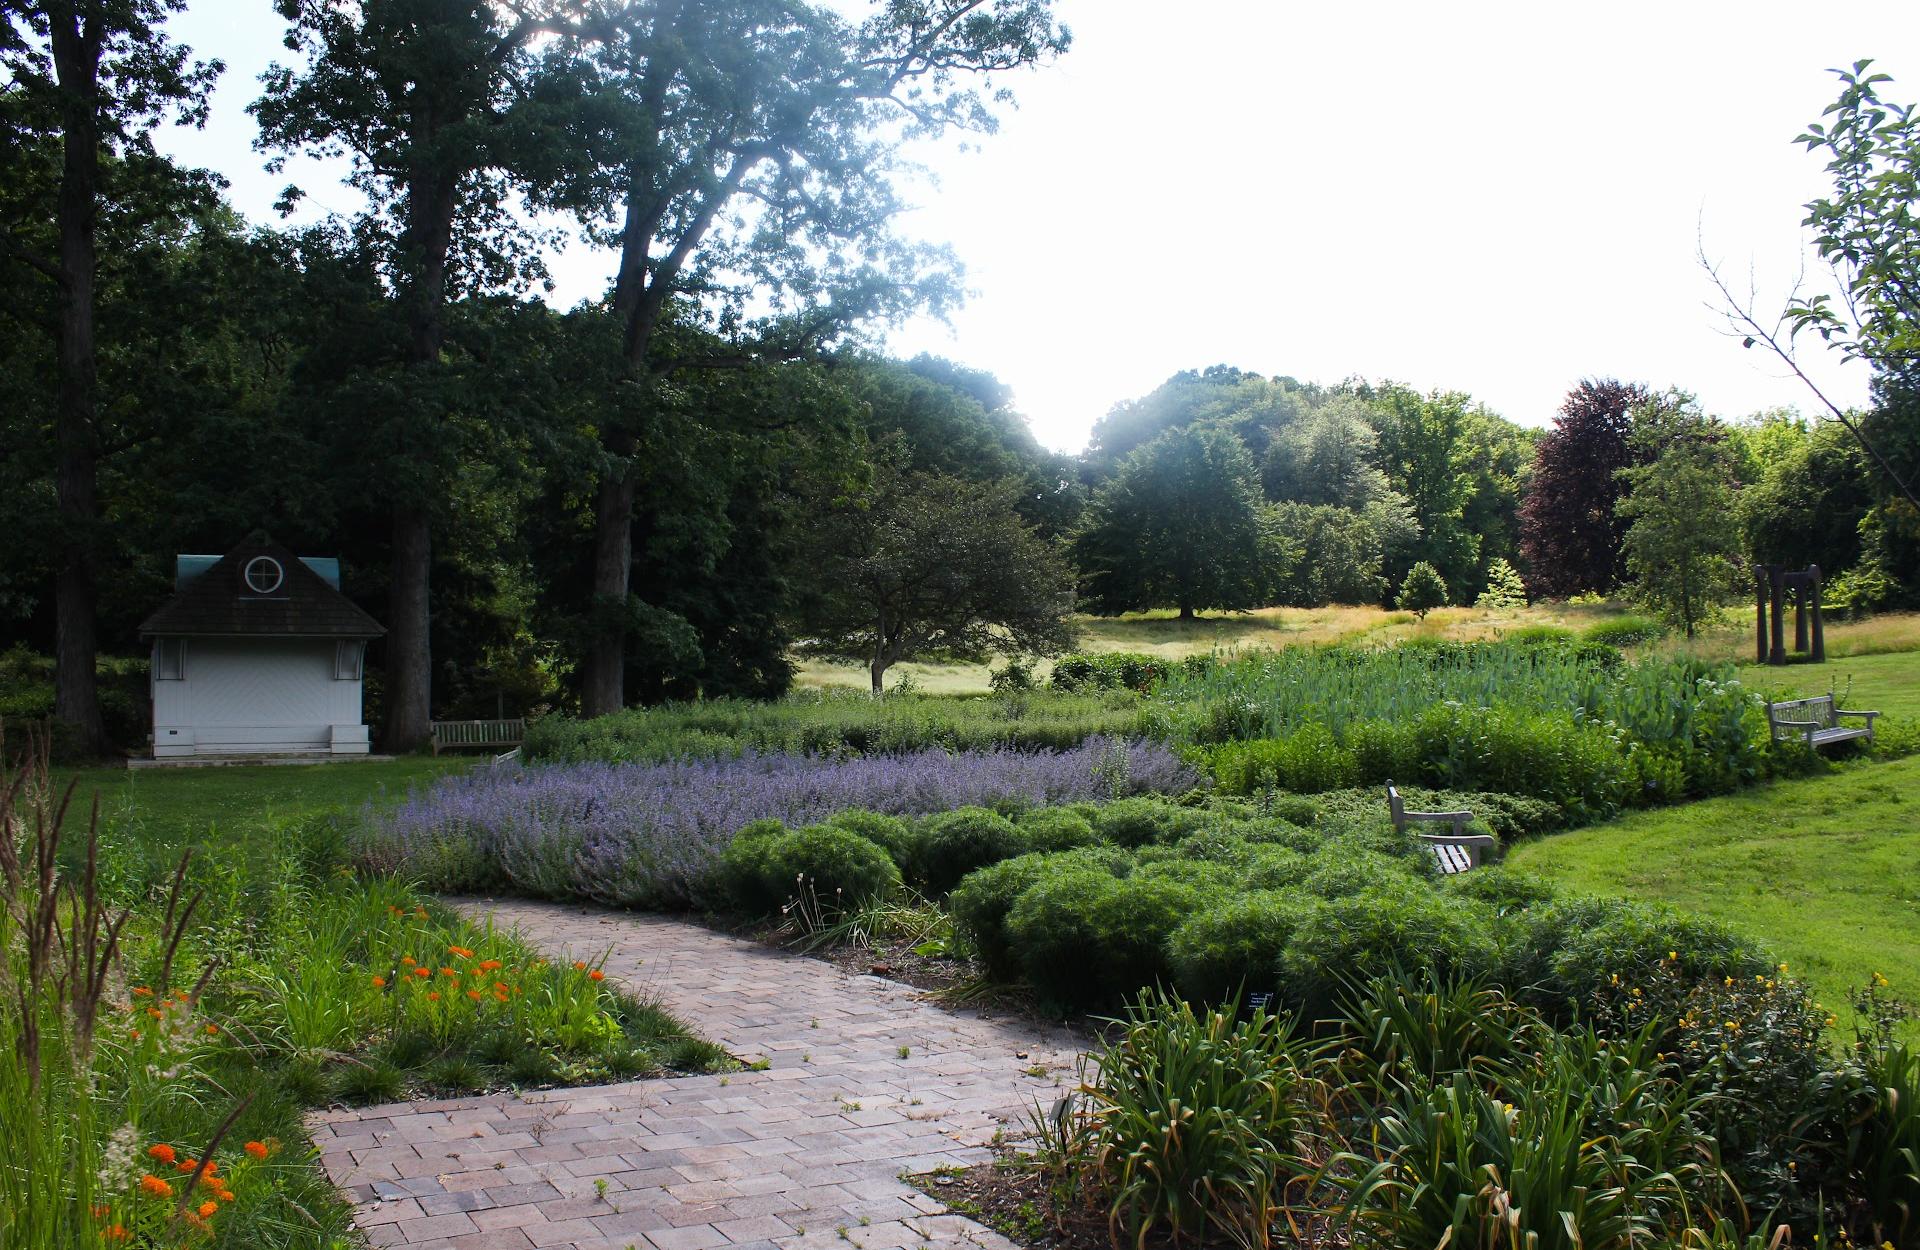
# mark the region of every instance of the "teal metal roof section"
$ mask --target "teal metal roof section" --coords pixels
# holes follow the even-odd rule
[[[179,554],[176,558],[176,593],[183,590],[195,580],[214,566],[223,557],[219,555]],[[299,561],[313,571],[335,590],[341,589],[341,564],[339,558],[317,557],[298,557]]]

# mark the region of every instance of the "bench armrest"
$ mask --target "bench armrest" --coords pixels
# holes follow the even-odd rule
[[[1445,812],[1429,812],[1403,811],[1402,816],[1405,821],[1436,822],[1472,822],[1473,814],[1469,811]]]
[[[1835,717],[1846,716],[1864,717],[1870,721],[1880,715],[1880,711],[1874,710],[1870,711],[1841,709],[1836,707],[1833,712]]]

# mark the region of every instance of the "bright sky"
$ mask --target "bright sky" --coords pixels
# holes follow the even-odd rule
[[[1790,142],[1838,93],[1828,69],[1868,55],[1895,78],[1892,99],[1920,99],[1920,5],[1906,3],[1619,3],[1596,9],[1537,4],[1287,3],[1265,0],[1057,0],[1075,46],[1058,64],[1012,79],[1021,106],[974,152],[947,143],[925,155],[941,185],[923,189],[909,232],[953,244],[976,294],[949,326],[920,322],[894,330],[887,345],[902,356],[925,350],[991,371],[1010,384],[1043,443],[1076,451],[1101,413],[1182,369],[1221,363],[1328,384],[1353,375],[1468,391],[1514,421],[1543,425],[1578,378],[1603,375],[1689,389],[1722,416],[1813,402],[1778,365],[1726,338],[1695,255],[1699,239],[1743,290],[1753,275],[1762,308],[1778,308],[1800,272],[1825,276],[1805,246],[1801,204],[1827,189],[1821,161]],[[207,131],[168,139],[177,155],[227,174],[238,209],[264,223],[280,186],[296,180],[320,207],[351,210],[355,199],[324,169],[265,175],[245,108],[280,44],[281,25],[264,0],[197,0],[171,27],[180,38],[228,65]],[[598,294],[611,274],[611,258],[577,244],[555,262],[562,303]],[[1866,378],[1809,346],[1804,363],[1842,404],[1865,400]]]

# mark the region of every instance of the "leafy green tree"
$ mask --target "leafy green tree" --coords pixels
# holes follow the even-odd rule
[[[886,454],[875,467],[870,484],[822,502],[814,509],[798,554],[810,574],[798,613],[812,651],[865,661],[876,695],[890,666],[932,652],[980,659],[995,650],[1054,655],[1071,644],[1072,572],[1057,550],[1021,520],[1015,507],[1021,487],[1015,482],[989,484],[907,470],[898,455]]]
[[[598,623],[582,668],[582,709],[589,716],[615,711],[625,700],[636,502],[645,463],[668,450],[652,437],[679,373],[810,357],[863,323],[950,304],[958,293],[949,256],[903,238],[892,227],[905,206],[895,179],[902,144],[960,128],[987,131],[995,124],[990,99],[967,83],[1043,60],[1067,47],[1067,33],[1052,22],[1049,0],[918,0],[880,5],[858,26],[821,5],[779,0],[611,0],[571,27],[552,53],[579,84],[585,106],[550,162],[559,177],[534,202],[577,215],[593,238],[618,252],[611,306],[620,320],[621,396],[604,404],[598,479],[590,514],[596,540],[591,588]],[[684,299],[731,343],[728,352],[677,352],[662,338],[674,305]]]
[[[1737,498],[1744,550],[1758,563],[1779,563],[1798,568],[1817,563],[1831,576],[1856,564],[1861,552],[1861,523],[1876,503],[1871,462],[1846,432],[1834,424],[1772,421],[1758,428],[1765,443],[1763,457],[1757,454]],[[1736,445],[1739,433],[1755,433],[1754,426],[1729,429],[1729,443]]]
[[[1200,371],[1182,371],[1145,396],[1118,404],[1094,424],[1083,460],[1096,483],[1111,475],[1126,456],[1169,431],[1204,423],[1223,425],[1242,439],[1259,462],[1266,457],[1271,439],[1300,417],[1319,395],[1317,388],[1304,386],[1290,378],[1268,378],[1227,365],[1215,365]]]
[[[141,218],[176,216],[183,201],[204,199],[208,180],[178,171],[154,151],[151,132],[166,120],[202,125],[218,62],[200,63],[164,32],[165,19],[184,8],[184,0],[17,0],[0,12],[0,125],[0,205],[8,230],[0,261],[47,285],[30,298],[43,301],[55,352],[38,366],[56,379],[50,419],[55,503],[59,516],[54,584],[56,627],[55,712],[87,752],[99,753],[108,746],[96,688],[98,561],[106,534],[98,492],[98,462],[112,440],[104,422],[128,397],[101,393],[96,329],[102,237],[136,235]]]
[[[1419,531],[1416,539],[1399,554],[1397,563],[1407,567],[1422,560],[1431,564],[1450,585],[1472,585],[1479,565],[1481,537],[1467,526],[1465,512],[1471,493],[1469,428],[1472,424],[1467,395],[1455,392],[1420,394],[1407,387],[1391,384],[1381,388],[1375,399],[1384,416],[1380,429],[1380,452],[1394,487],[1406,497]]]
[[[1166,605],[1178,607],[1181,620],[1192,620],[1197,608],[1241,610],[1260,605],[1264,590],[1262,504],[1254,461],[1237,436],[1214,426],[1193,426],[1169,431],[1130,455],[1092,500],[1089,526],[1078,539],[1077,550],[1088,602],[1094,611],[1108,614]]]
[[[1388,590],[1382,571],[1384,555],[1380,531],[1366,515],[1344,507],[1285,501],[1265,508],[1262,521],[1275,555],[1269,557],[1273,601],[1287,606],[1316,607],[1332,604],[1378,604]]]
[[[1402,583],[1397,598],[1397,606],[1403,610],[1414,612],[1421,619],[1434,608],[1446,606],[1448,602],[1448,587],[1439,572],[1427,561],[1418,561],[1411,567]]]
[[[1691,397],[1674,393],[1663,401],[1643,404],[1635,413],[1634,445],[1643,462],[1618,471],[1627,491],[1617,507],[1625,523],[1624,550],[1634,596],[1692,637],[1718,606],[1737,600],[1742,591],[1741,539],[1734,479],[1734,449],[1721,423],[1701,413]]]
[[[1493,610],[1507,610],[1527,607],[1528,601],[1525,585],[1518,571],[1505,559],[1497,558],[1488,567],[1486,587],[1474,602],[1477,608]]]
[[[549,96],[535,83],[535,42],[552,34],[552,21],[529,9],[470,0],[276,0],[290,47],[305,57],[299,68],[273,65],[252,111],[261,123],[261,148],[281,154],[300,152],[348,158],[348,182],[370,205],[354,224],[355,238],[369,249],[398,304],[394,365],[362,389],[381,420],[367,451],[385,472],[391,542],[385,648],[386,747],[410,751],[427,741],[432,715],[431,580],[435,531],[448,519],[449,483],[463,455],[491,436],[461,417],[475,393],[445,367],[449,304],[459,297],[522,288],[542,275],[538,234],[509,201],[527,183],[515,173],[532,160]],[[291,186],[283,198],[289,205],[303,194]]]

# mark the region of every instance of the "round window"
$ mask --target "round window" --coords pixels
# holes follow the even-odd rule
[[[284,579],[284,572],[278,561],[268,556],[256,556],[246,564],[243,574],[247,586],[257,594],[266,595],[272,594],[280,588]]]

